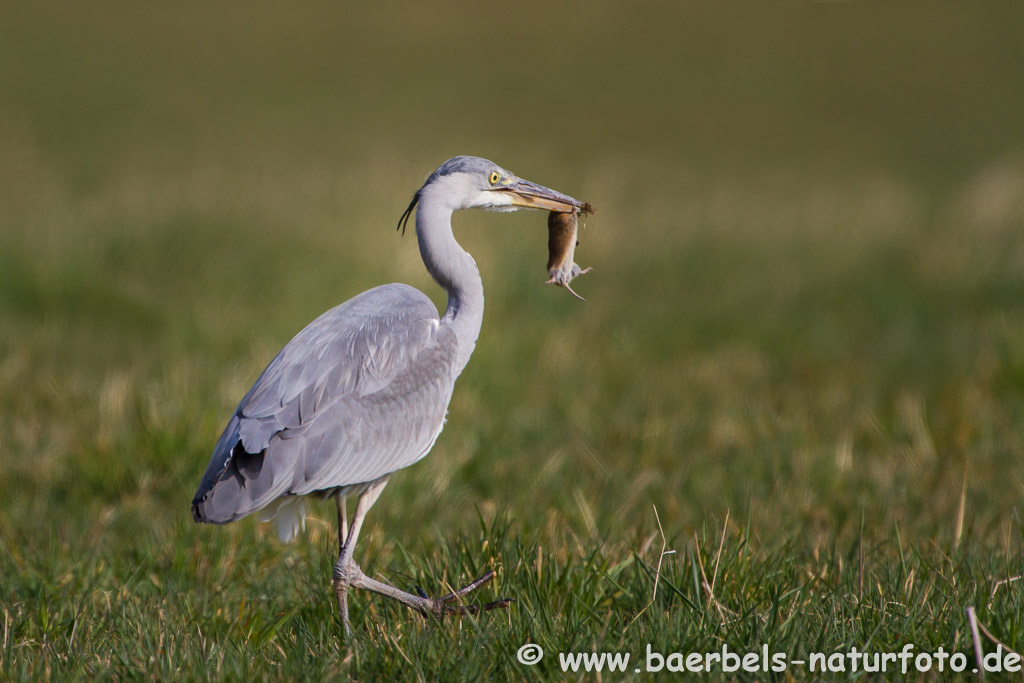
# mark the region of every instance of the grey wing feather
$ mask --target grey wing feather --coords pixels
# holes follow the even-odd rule
[[[436,309],[425,295],[406,285],[385,285],[364,293],[322,315],[293,338],[271,362],[242,401],[223,432],[192,504],[195,520],[222,523],[243,517],[284,495],[296,495],[368,482],[415,462],[429,451],[443,424],[456,373],[457,342],[448,329],[440,327]]]

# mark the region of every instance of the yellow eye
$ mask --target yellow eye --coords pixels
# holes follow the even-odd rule
[[[500,177],[499,173],[493,170],[489,177],[490,184],[494,185],[499,181]]]

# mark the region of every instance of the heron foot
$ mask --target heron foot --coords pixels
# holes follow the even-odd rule
[[[347,567],[345,579],[335,578],[336,592],[340,581],[355,587],[365,589],[399,601],[424,616],[442,617],[449,614],[476,614],[480,612],[508,608],[515,599],[503,598],[484,604],[461,604],[461,598],[492,580],[495,576],[495,572],[490,570],[477,579],[458,590],[437,598],[431,598],[422,594],[414,595],[366,576],[354,562]],[[343,621],[347,624],[347,608],[343,613]],[[342,600],[339,593],[339,608],[342,609]]]
[[[347,596],[349,583],[335,576],[333,583],[339,610],[346,638],[351,637],[351,629],[347,601]]]
[[[340,557],[333,569],[333,585],[337,599],[338,607],[346,638],[351,638],[351,627],[347,600],[349,587],[353,584],[354,579],[363,574],[358,566],[353,562],[344,563],[344,558]]]
[[[509,598],[502,598],[488,603],[467,605],[459,604],[453,604],[469,593],[487,583],[494,578],[495,574],[494,570],[490,570],[480,577],[457,591],[452,592],[444,596],[436,598],[429,598],[418,589],[421,599],[429,603],[429,612],[420,611],[425,615],[429,614],[439,617],[449,614],[476,614],[483,611],[490,611],[496,609],[507,609],[515,599]]]

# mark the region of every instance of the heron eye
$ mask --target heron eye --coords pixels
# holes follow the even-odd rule
[[[493,170],[489,177],[489,182],[493,185],[497,183],[500,178],[499,172]]]

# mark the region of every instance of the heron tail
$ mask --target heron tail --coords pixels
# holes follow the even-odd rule
[[[247,451],[239,434],[239,418],[235,416],[225,430],[215,449],[209,465],[192,502],[191,511],[195,522],[219,524],[229,523],[266,507],[287,492],[292,482],[292,475],[280,466],[281,458],[268,453],[267,448],[253,454]],[[283,448],[269,450],[285,450],[293,445],[284,442]]]

